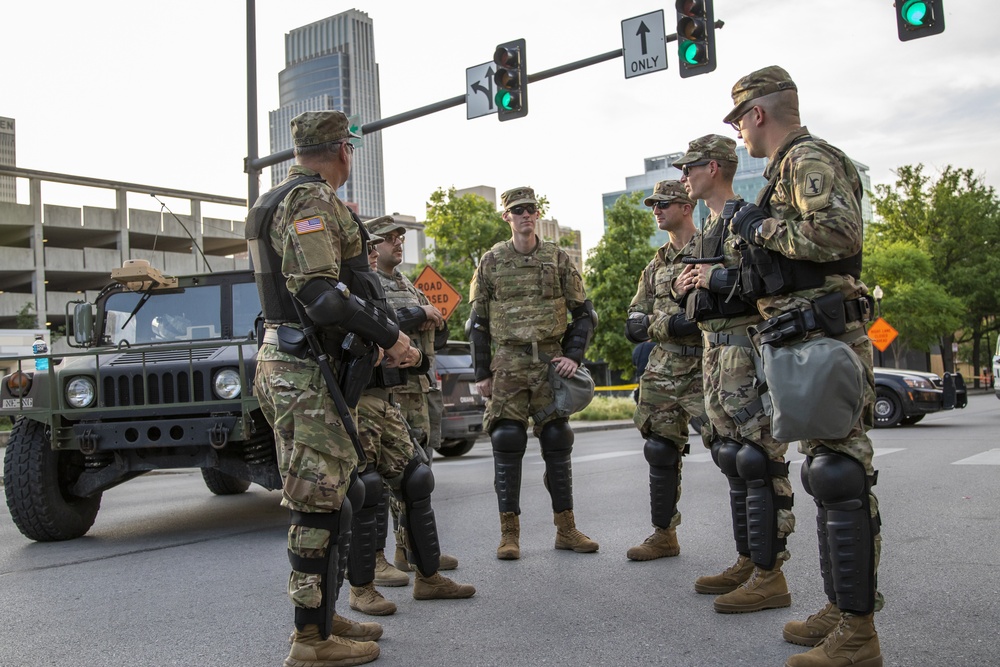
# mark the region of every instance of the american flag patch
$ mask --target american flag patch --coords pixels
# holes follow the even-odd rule
[[[301,235],[324,230],[325,226],[323,220],[318,216],[305,219],[296,220],[294,223],[296,233]]]

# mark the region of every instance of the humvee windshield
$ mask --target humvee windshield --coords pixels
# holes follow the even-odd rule
[[[222,302],[224,285],[210,284],[169,291],[154,291],[129,319],[144,294],[137,292],[119,292],[108,297],[105,306],[105,318],[102,336],[104,344],[119,345],[124,341],[127,345],[218,339],[224,337]],[[227,320],[232,322],[232,335],[239,338],[247,336],[252,332],[254,320],[261,309],[255,283],[232,284],[232,314]]]

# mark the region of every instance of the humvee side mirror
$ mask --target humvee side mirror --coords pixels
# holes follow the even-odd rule
[[[72,326],[74,341],[81,346],[89,346],[92,342],[92,338],[94,322],[94,313],[92,304],[88,303],[80,303],[75,306]]]

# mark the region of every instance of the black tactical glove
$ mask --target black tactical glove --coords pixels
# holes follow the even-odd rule
[[[747,242],[757,245],[761,245],[760,232],[763,222],[767,217],[761,208],[754,204],[746,204],[735,213],[730,224],[731,231]]]

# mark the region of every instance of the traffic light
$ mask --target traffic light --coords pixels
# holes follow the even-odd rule
[[[494,78],[497,87],[497,91],[494,98],[498,111],[498,117],[501,122],[525,116],[528,112],[527,91],[528,78],[525,61],[525,39],[518,39],[497,46],[494,55],[494,63],[496,67]]]
[[[942,33],[945,28],[943,6],[943,0],[896,0],[895,4],[898,35],[900,41],[906,41]]]
[[[677,25],[676,29],[679,47],[680,77],[685,78],[711,72],[716,69],[714,12],[712,0],[676,0]]]

